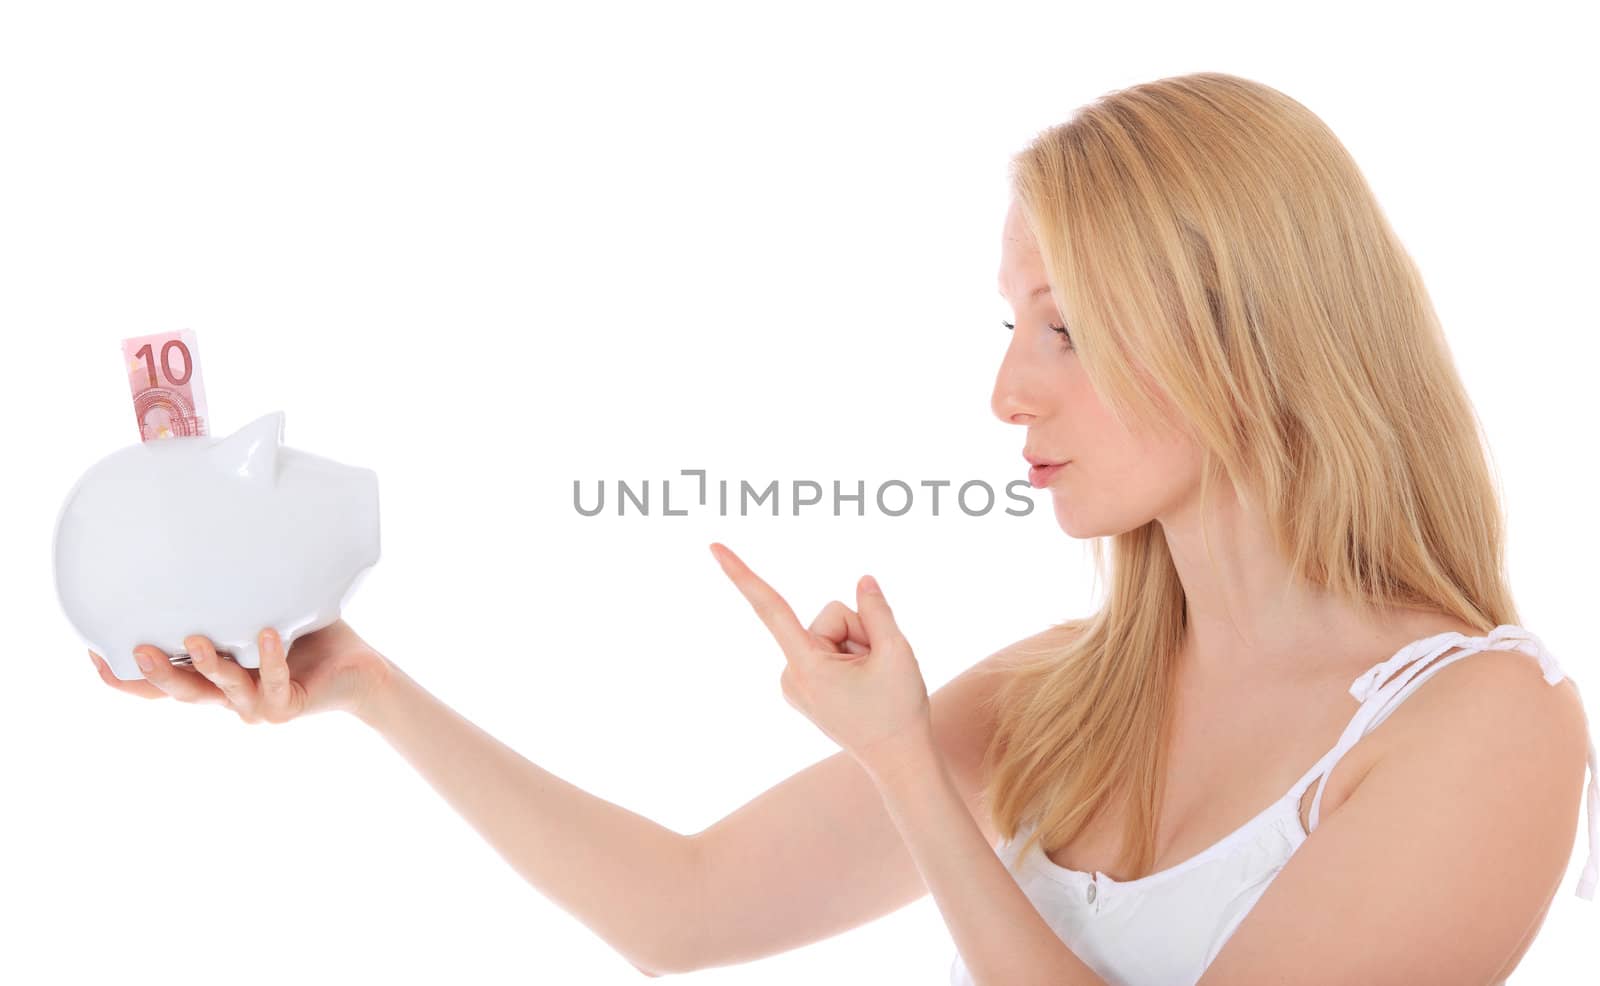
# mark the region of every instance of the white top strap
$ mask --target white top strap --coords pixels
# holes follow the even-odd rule
[[[1388,659],[1359,676],[1351,685],[1349,691],[1358,701],[1365,702],[1375,689],[1396,670],[1415,659],[1419,652],[1426,650],[1430,658],[1451,647],[1460,645],[1469,648],[1469,652],[1484,649],[1514,649],[1538,658],[1547,683],[1556,685],[1565,675],[1554,658],[1536,635],[1516,625],[1502,623],[1483,636],[1471,637],[1452,631],[1415,641]]]
[[[1545,681],[1553,685],[1567,677],[1555,658],[1536,635],[1515,624],[1501,624],[1482,636],[1472,637],[1453,631],[1416,641],[1357,678],[1348,690],[1362,705],[1335,747],[1323,761],[1336,761],[1344,751],[1397,707],[1403,689],[1407,694],[1432,673],[1470,653],[1492,649],[1518,650],[1538,659]],[[1600,761],[1591,731],[1588,743],[1587,759],[1589,776],[1586,794],[1589,852],[1575,894],[1593,901],[1600,873],[1600,787]],[[1426,674],[1418,675],[1436,656],[1457,645],[1464,649],[1429,668]],[[1312,806],[1311,823],[1314,829],[1324,786],[1320,785]],[[1409,669],[1393,681],[1385,682],[1396,670],[1411,664]]]
[[[1395,708],[1393,697],[1438,656],[1464,638],[1459,633],[1450,632],[1414,641],[1401,649],[1394,656],[1363,673],[1348,690],[1361,704],[1336,743],[1310,772],[1312,776],[1321,775],[1310,811],[1310,830],[1314,831],[1320,819],[1320,804],[1326,788],[1327,777],[1342,756],[1373,727],[1381,714]],[[1402,669],[1392,682],[1387,680],[1397,669]],[[1450,658],[1458,658],[1471,651],[1465,651]]]
[[[1600,882],[1600,860],[1597,856],[1596,843],[1600,841],[1600,795],[1600,760],[1597,756],[1596,747],[1591,732],[1587,755],[1590,778],[1587,788],[1587,810],[1589,849],[1588,858],[1580,877],[1576,891],[1578,896],[1594,901],[1597,882]]]

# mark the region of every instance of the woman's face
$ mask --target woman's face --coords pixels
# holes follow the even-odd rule
[[[1003,229],[999,288],[1014,312],[1014,327],[996,379],[991,401],[993,412],[1004,422],[1026,427],[1024,453],[1038,460],[1069,463],[1049,476],[1048,483],[1058,524],[1072,537],[1086,539],[1134,530],[1153,519],[1173,519],[1197,497],[1202,459],[1198,445],[1181,433],[1135,434],[1121,427],[1101,401],[1069,343],[1054,327],[1076,331],[1065,323],[1049,291],[1049,280],[1036,244],[1017,201],[1012,200]]]

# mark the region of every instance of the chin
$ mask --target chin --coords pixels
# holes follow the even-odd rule
[[[1053,498],[1055,509],[1055,515],[1058,525],[1068,536],[1078,539],[1089,539],[1097,536],[1101,533],[1093,529],[1077,511],[1066,508],[1063,504],[1059,493],[1054,493]]]
[[[1149,522],[1150,517],[1139,520],[1128,518],[1087,517],[1081,510],[1074,509],[1064,504],[1060,494],[1056,494],[1054,501],[1056,518],[1059,526],[1070,537],[1082,540],[1119,535],[1138,528]]]

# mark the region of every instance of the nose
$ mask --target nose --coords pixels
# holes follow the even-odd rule
[[[1018,339],[1014,336],[999,368],[991,396],[991,411],[1005,424],[1026,424],[1032,421],[1040,411],[1037,405],[1038,388],[1030,385],[1031,375],[1017,343]]]

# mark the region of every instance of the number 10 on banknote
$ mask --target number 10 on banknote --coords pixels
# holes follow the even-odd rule
[[[195,333],[189,329],[124,339],[121,344],[142,442],[177,436],[208,436],[208,413],[198,359]]]

